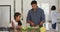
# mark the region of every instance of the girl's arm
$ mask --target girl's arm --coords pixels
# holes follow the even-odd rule
[[[14,22],[12,20],[12,28],[14,28]]]

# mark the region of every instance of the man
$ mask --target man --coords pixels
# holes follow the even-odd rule
[[[33,9],[29,10],[27,17],[27,23],[29,23],[31,27],[32,26],[38,26],[36,25],[40,26],[43,26],[43,22],[45,21],[45,17],[44,12],[42,9],[37,6],[37,1],[32,1],[31,4],[32,8]]]

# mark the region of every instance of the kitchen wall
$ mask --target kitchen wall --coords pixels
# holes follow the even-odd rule
[[[60,8],[60,0],[59,1],[59,10]]]
[[[11,21],[13,19],[14,11],[14,0],[0,0],[0,5],[11,5]],[[20,12],[21,10],[21,0],[17,0],[19,1],[16,0],[16,1],[15,5],[16,3],[16,9],[15,7],[16,12]],[[6,13],[7,13],[7,12],[6,11]],[[4,13],[4,15],[5,15],[5,14]],[[1,18],[0,17],[0,19],[1,19]],[[0,23],[1,23],[1,22],[0,21]],[[6,24],[6,23],[5,22],[5,24]],[[2,25],[3,25],[3,24],[2,23]]]
[[[11,5],[11,15],[12,13],[11,18],[13,18],[14,11],[13,4],[13,0],[0,0],[0,5]],[[0,21],[0,23],[1,24],[0,26],[1,26],[5,24],[3,23],[2,25]],[[3,13],[6,17],[6,15],[5,15],[7,12],[9,11],[5,12],[6,13],[4,14],[3,12],[2,15]],[[9,22],[7,21],[6,20],[7,23],[5,23],[6,24]],[[8,17],[4,18],[6,19]],[[7,26],[9,25],[5,25],[6,26]],[[0,19],[2,19],[1,17]]]
[[[26,18],[28,10],[32,7],[31,6],[30,4],[32,0],[23,0],[23,16],[24,20],[23,18],[23,24],[26,25]],[[0,5],[11,5],[11,21],[13,19],[14,11],[14,0],[4,0],[0,0]],[[58,12],[58,0],[35,0],[38,1],[39,5],[41,3],[49,3],[50,5],[50,9],[52,5],[56,5],[57,9]],[[15,0],[16,1],[15,6],[16,8],[15,9],[16,11],[14,12],[20,12],[20,14],[22,10],[21,9],[21,0]],[[60,5],[60,4],[59,3],[59,5]]]

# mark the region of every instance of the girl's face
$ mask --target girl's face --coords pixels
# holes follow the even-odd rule
[[[22,17],[20,15],[16,17],[16,21],[20,21],[20,17]]]

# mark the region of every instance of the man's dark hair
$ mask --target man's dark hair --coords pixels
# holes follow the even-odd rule
[[[33,4],[37,4],[37,0],[36,2],[35,0],[31,2],[31,6]]]
[[[51,8],[51,10],[56,10],[56,6],[53,5]]]
[[[14,19],[17,19],[15,18],[22,14],[18,13],[20,12],[15,12],[14,15]]]

